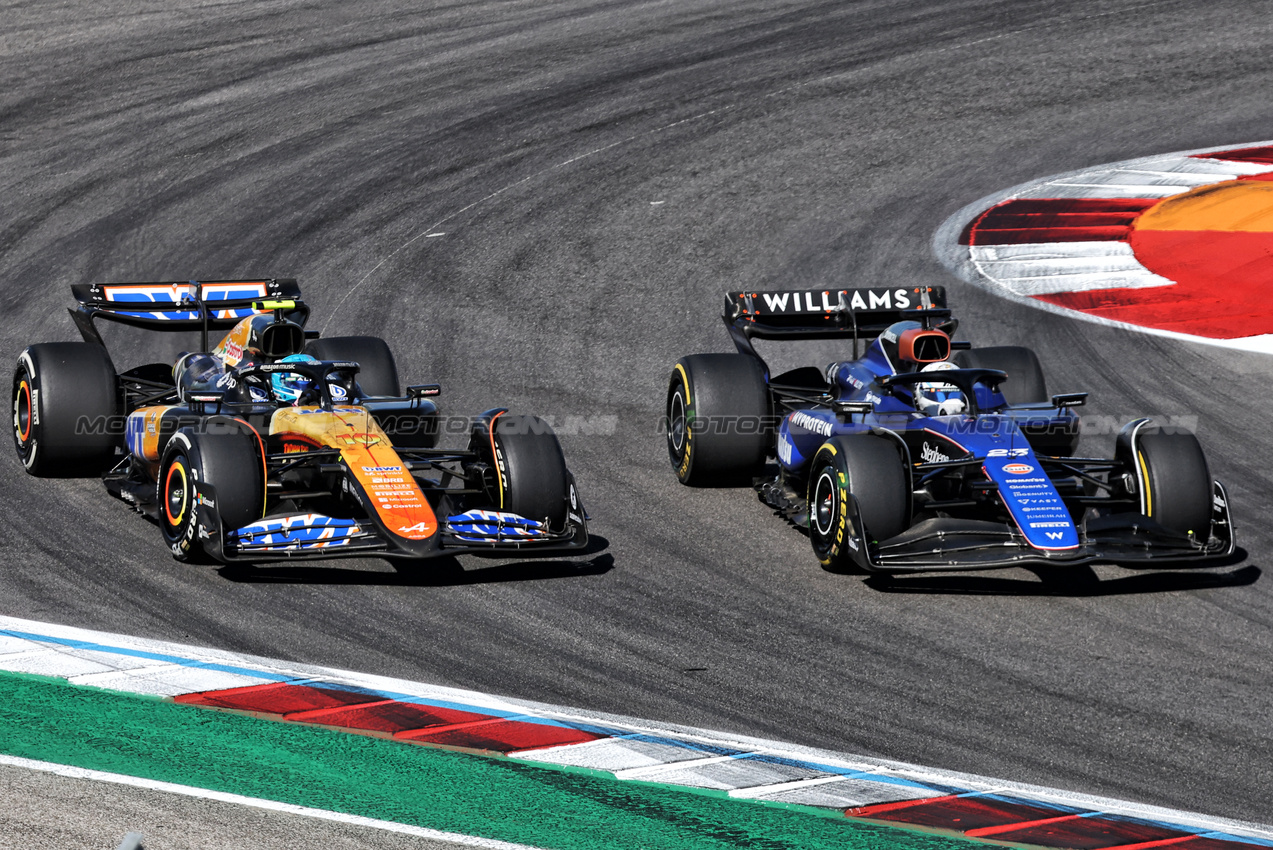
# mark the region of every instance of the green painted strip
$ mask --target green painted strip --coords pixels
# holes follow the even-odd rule
[[[621,782],[606,775],[452,752],[389,740],[181,705],[160,699],[71,685],[60,679],[0,673],[0,751],[10,755],[175,783],[459,833],[561,850],[722,848],[892,850],[968,850],[985,844],[862,823],[810,809],[769,805],[643,783]]]

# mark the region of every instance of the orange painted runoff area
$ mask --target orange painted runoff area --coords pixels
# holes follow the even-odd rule
[[[1206,186],[1164,200],[1141,214],[1132,225],[1134,231],[1214,231],[1237,232],[1273,232],[1273,182],[1236,180]]]
[[[1147,209],[1133,223],[1127,240],[1141,265],[1176,285],[1141,288],[1116,288],[1044,294],[1037,299],[1112,320],[1209,338],[1226,339],[1273,334],[1273,304],[1267,297],[1273,286],[1273,182],[1241,180],[1215,184],[1170,197]]]

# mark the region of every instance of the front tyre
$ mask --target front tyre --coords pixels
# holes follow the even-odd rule
[[[185,427],[172,436],[162,456],[157,486],[158,519],[164,541],[177,561],[203,563],[210,560],[199,536],[199,511],[201,507],[218,515],[224,536],[249,524],[263,516],[265,504],[265,470],[259,437],[248,427],[232,420],[211,419],[203,432]]]
[[[909,476],[895,444],[886,437],[873,434],[831,438],[819,448],[811,464],[808,482],[809,536],[815,554],[825,569],[837,572],[853,571],[857,566],[854,555],[860,543],[890,539],[908,528],[911,508]],[[862,528],[855,528],[851,519],[850,496],[856,497]]]
[[[1134,484],[1129,494],[1139,502],[1139,511],[1167,529],[1183,534],[1193,533],[1204,542],[1209,535],[1212,512],[1213,481],[1203,451],[1195,435],[1181,428],[1155,425],[1145,420],[1139,420],[1124,427],[1117,440],[1116,456],[1123,464]]]
[[[37,476],[87,477],[99,474],[113,462],[117,447],[123,443],[123,421],[121,416],[117,374],[108,355],[101,346],[83,342],[32,344],[20,354],[14,374],[11,399],[14,442],[18,456],[28,473]]]
[[[494,496],[497,508],[536,521],[547,520],[550,530],[557,531],[564,529],[571,506],[570,477],[559,442],[549,424],[536,416],[503,414],[494,419],[489,432],[496,476]]]
[[[753,477],[761,474],[771,446],[772,430],[770,397],[763,367],[755,357],[739,354],[700,354],[680,358],[670,376],[667,400],[667,441],[670,461],[680,482],[692,486],[730,486],[750,484]]]

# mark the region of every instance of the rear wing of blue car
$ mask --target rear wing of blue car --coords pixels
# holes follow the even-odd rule
[[[70,309],[73,320],[85,341],[104,344],[94,322],[98,319],[159,331],[177,331],[200,330],[206,335],[209,330],[231,328],[241,319],[259,312],[281,311],[286,318],[303,326],[310,311],[300,300],[300,290],[296,279],[257,279],[244,280],[109,283],[73,285],[72,290],[79,306]]]
[[[945,287],[937,286],[909,287],[731,292],[726,295],[723,318],[739,352],[756,356],[751,340],[756,338],[782,340],[852,339],[873,338],[895,322],[912,319],[953,333],[955,323],[947,306]]]

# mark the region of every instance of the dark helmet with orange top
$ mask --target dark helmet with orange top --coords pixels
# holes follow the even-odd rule
[[[933,328],[925,328],[919,321],[907,321],[895,322],[881,333],[879,339],[880,347],[897,373],[916,371],[928,364],[948,360],[951,350],[951,339],[945,331]]]

